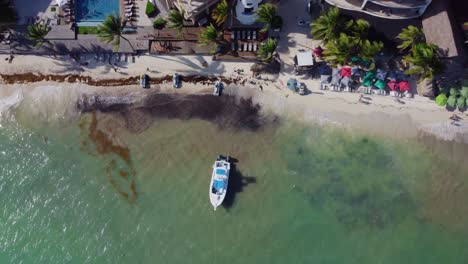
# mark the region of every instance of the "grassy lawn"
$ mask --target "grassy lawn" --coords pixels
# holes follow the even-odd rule
[[[98,32],[98,27],[85,26],[82,26],[78,27],[78,34],[87,34],[96,35]]]

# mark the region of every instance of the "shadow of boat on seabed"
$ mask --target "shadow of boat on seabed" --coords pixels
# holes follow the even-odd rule
[[[246,186],[257,182],[255,177],[247,176],[243,175],[238,169],[236,165],[238,161],[237,159],[231,157],[231,168],[229,176],[229,180],[228,189],[226,196],[222,204],[223,207],[228,210],[233,207],[239,193],[243,192]]]

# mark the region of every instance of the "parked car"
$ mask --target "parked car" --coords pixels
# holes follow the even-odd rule
[[[140,77],[140,86],[143,88],[149,88],[149,76],[146,74],[141,74]]]
[[[220,80],[217,80],[214,85],[214,88],[213,95],[218,96],[222,95],[221,94],[221,90],[222,92],[223,85]]]
[[[181,76],[177,73],[176,72],[173,76],[172,83],[174,88],[180,88],[181,86]]]

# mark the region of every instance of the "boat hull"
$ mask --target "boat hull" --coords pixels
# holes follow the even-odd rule
[[[215,162],[213,166],[213,170],[211,179],[210,184],[209,193],[210,201],[214,209],[214,210],[223,203],[224,199],[225,199],[228,188],[229,177],[230,165],[229,158],[226,159],[222,158],[218,158]]]

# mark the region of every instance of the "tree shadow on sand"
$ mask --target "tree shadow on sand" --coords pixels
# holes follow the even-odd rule
[[[228,189],[226,196],[222,204],[223,207],[227,210],[233,207],[239,193],[243,192],[245,187],[249,185],[257,182],[255,177],[247,176],[243,175],[238,169],[236,165],[238,161],[237,159],[231,157],[231,168],[229,176],[229,180]]]

